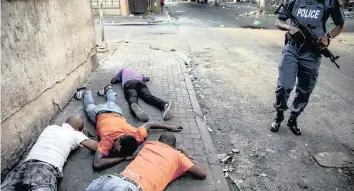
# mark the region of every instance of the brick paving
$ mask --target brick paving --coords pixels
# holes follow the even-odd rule
[[[147,83],[153,94],[168,101],[173,100],[176,104],[173,120],[165,122],[171,124],[182,124],[184,130],[180,133],[176,133],[178,147],[182,147],[188,149],[198,163],[207,169],[207,178],[201,181],[192,179],[188,176],[184,176],[178,179],[169,185],[166,190],[171,191],[204,190],[208,191],[215,190],[225,191],[229,190],[220,166],[216,158],[216,153],[209,134],[201,115],[201,111],[196,99],[193,87],[185,68],[184,61],[180,58],[176,52],[156,49],[152,49],[147,45],[128,43],[123,43],[102,63],[98,70],[94,72],[88,80],[85,86],[92,89],[96,92],[108,83],[110,79],[120,68],[129,66],[137,69],[151,77],[151,81]],[[106,170],[99,172],[93,171],[92,167],[93,153],[84,148],[80,148],[71,154],[64,168],[64,175],[58,190],[65,191],[83,190],[94,179],[104,174],[122,171],[129,162],[124,162]],[[78,115],[85,119],[85,125],[90,132],[94,133],[94,126],[88,122],[83,110],[83,105],[82,101],[71,100],[67,106],[52,122],[60,125],[69,115]],[[131,124],[139,127],[142,123],[133,118],[131,114],[123,93],[121,85],[114,85],[114,90],[118,93],[117,98],[117,103],[123,108],[123,114]],[[163,122],[161,112],[139,100],[139,105],[150,115],[150,121],[154,121]],[[156,130],[151,130],[147,140],[157,140],[162,131]],[[103,103],[105,99],[94,94],[96,103]]]

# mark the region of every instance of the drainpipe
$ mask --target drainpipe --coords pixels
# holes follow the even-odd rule
[[[99,0],[99,8],[100,20],[101,36],[101,43],[104,44],[105,44],[104,31],[104,26],[103,11],[103,1],[101,0]]]
[[[101,36],[101,43],[97,48],[97,52],[102,53],[108,51],[107,46],[104,35],[104,27],[103,10],[103,0],[99,0],[99,8],[100,20]]]

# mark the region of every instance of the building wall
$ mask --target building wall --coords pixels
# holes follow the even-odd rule
[[[64,107],[71,98],[76,88],[83,84],[92,70],[97,67],[96,54],[96,47],[91,4],[91,0],[10,0],[12,1],[2,0],[1,5],[1,103],[1,157],[2,179],[4,174],[17,163],[27,150],[29,145],[36,141],[37,137],[50,121],[55,114]]]

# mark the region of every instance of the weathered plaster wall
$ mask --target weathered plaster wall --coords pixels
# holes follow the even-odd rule
[[[90,73],[97,66],[96,55],[96,47],[91,4],[91,0],[10,0],[12,1],[2,0],[1,5],[1,120],[1,166],[3,175],[19,160],[30,144],[34,142],[39,134],[57,112],[65,106],[72,96],[75,89],[84,83]]]

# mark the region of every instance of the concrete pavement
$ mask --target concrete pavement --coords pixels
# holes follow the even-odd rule
[[[210,136],[205,126],[204,120],[194,92],[193,86],[186,71],[185,60],[181,54],[172,50],[159,47],[159,43],[155,44],[144,44],[144,38],[150,39],[154,36],[146,33],[142,39],[135,35],[133,41],[126,40],[125,42],[119,43],[112,53],[102,62],[99,69],[92,74],[85,86],[96,91],[103,87],[108,83],[110,79],[120,68],[129,66],[137,69],[151,77],[151,81],[147,83],[152,92],[156,95],[166,100],[171,100],[176,103],[176,107],[174,111],[175,116],[173,120],[165,122],[171,124],[181,124],[184,128],[183,132],[179,133],[175,133],[178,142],[178,146],[186,148],[201,165],[207,169],[207,179],[201,181],[192,179],[188,176],[184,176],[168,186],[167,190],[174,191],[184,191],[211,190],[227,191],[228,187],[224,177]],[[93,153],[90,153],[87,149],[81,148],[71,155],[64,168],[64,177],[58,190],[67,191],[83,190],[92,180],[100,175],[109,173],[120,172],[129,162],[125,162],[101,172],[93,172],[92,167]],[[63,122],[68,116],[78,114],[85,120],[85,126],[89,129],[91,133],[94,133],[94,127],[86,119],[83,109],[82,101],[72,100],[53,122],[59,124]],[[117,98],[117,103],[123,108],[123,114],[131,124],[138,126],[142,124],[132,117],[123,93],[121,85],[115,85],[114,90],[118,93]],[[139,104],[150,115],[150,121],[154,121],[163,122],[161,112],[154,108],[140,101]],[[162,131],[151,131],[147,140],[157,140]],[[95,96],[96,103],[104,102],[104,98]]]

